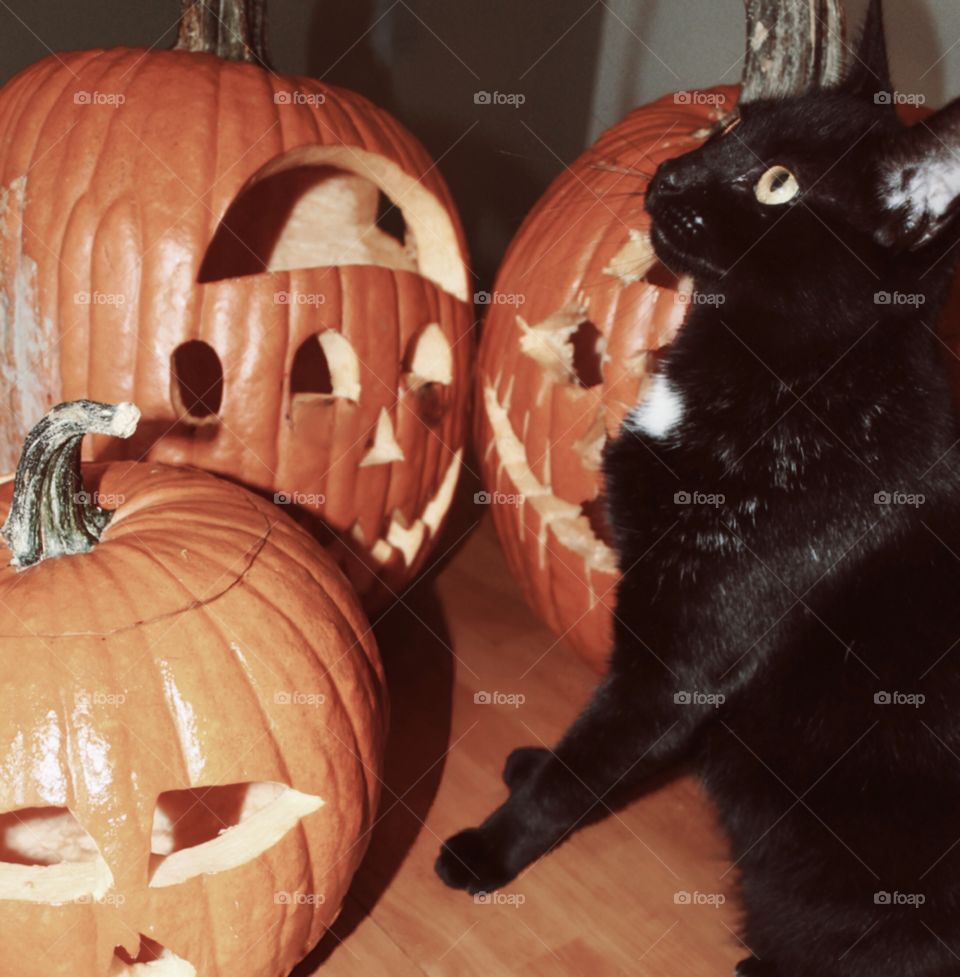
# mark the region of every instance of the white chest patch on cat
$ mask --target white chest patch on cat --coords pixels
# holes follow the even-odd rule
[[[682,398],[665,375],[659,373],[654,375],[642,401],[626,415],[624,426],[632,432],[642,433],[654,438],[664,438],[678,425],[682,418],[684,410]]]

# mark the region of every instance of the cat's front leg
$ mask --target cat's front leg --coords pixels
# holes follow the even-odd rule
[[[678,707],[671,693],[644,688],[628,675],[613,675],[602,683],[588,706],[553,751],[526,748],[510,755],[503,775],[510,789],[509,799],[478,827],[459,832],[443,845],[435,869],[446,884],[475,893],[498,889],[577,828],[605,814],[616,792],[635,786],[681,758],[690,745],[694,732],[709,713],[694,706]]]

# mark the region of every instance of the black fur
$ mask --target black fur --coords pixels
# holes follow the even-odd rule
[[[606,453],[607,494],[622,571],[610,672],[592,701],[554,750],[516,751],[506,765],[509,799],[480,826],[447,840],[436,867],[446,883],[475,892],[500,887],[580,825],[602,815],[618,791],[641,787],[682,760],[691,760],[719,809],[741,877],[745,942],[757,956],[739,971],[791,977],[943,977],[960,974],[960,466],[957,427],[935,324],[954,264],[947,252],[958,240],[951,207],[931,216],[926,241],[885,200],[890,174],[925,164],[914,138],[872,94],[890,90],[879,12],[875,3],[855,67],[839,90],[743,107],[740,124],[659,170],[646,195],[657,253],[672,270],[695,276],[699,301],[658,367],[684,401],[681,421],[662,438],[625,429]],[[753,191],[762,173],[779,163],[796,175],[801,192],[785,205],[760,204]]]

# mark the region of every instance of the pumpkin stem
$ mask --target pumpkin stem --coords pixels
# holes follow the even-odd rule
[[[12,554],[11,564],[18,569],[24,569],[44,559],[87,552],[93,549],[113,515],[113,511],[101,508],[84,489],[80,460],[81,441],[88,432],[128,439],[134,432],[140,417],[140,410],[130,402],[114,405],[78,399],[55,406],[27,435],[17,469],[10,512],[0,532]]]
[[[223,59],[245,61],[269,68],[266,43],[266,0],[182,0],[178,39],[173,50],[214,54]]]
[[[747,41],[740,102],[802,94],[812,89],[829,87],[839,83],[842,76],[844,55],[844,16],[842,0],[808,0],[804,2],[777,0],[745,0],[747,23]]]

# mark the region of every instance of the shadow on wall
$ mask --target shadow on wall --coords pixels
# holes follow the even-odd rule
[[[589,0],[554,0],[549,4],[518,4],[513,0],[486,0],[482,3],[450,3],[440,0],[321,0],[314,5],[307,45],[308,72],[329,82],[359,91],[393,113],[423,141],[450,185],[466,226],[477,280],[473,289],[488,288],[502,254],[523,217],[559,170],[582,151],[588,126],[604,5]]]

